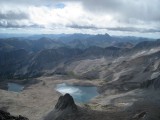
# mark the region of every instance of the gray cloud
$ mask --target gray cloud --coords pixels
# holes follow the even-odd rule
[[[96,13],[96,12],[100,14],[102,13],[105,14],[105,13],[114,15],[115,19],[116,19],[122,22],[137,20],[148,21],[160,21],[160,14],[159,12],[160,0],[100,0],[96,1],[90,0],[1,0],[1,4],[15,4],[28,5],[39,6],[37,5],[44,6],[51,6],[53,3],[53,5],[58,2],[81,2],[85,9],[91,12]]]
[[[25,26],[21,25],[20,25],[15,22],[11,21],[10,22],[8,21],[0,21],[0,28],[20,28]]]
[[[112,14],[115,18],[121,22],[128,22],[136,20],[149,21],[160,21],[160,14],[159,12],[160,0],[120,0],[100,0],[96,1],[90,0],[27,0],[1,0],[1,4],[17,4],[28,5],[39,6],[37,5],[44,6],[51,6],[53,3],[53,5],[58,2],[81,2],[85,9],[91,12],[99,14]]]
[[[153,33],[160,32],[160,29],[149,29],[143,28],[129,27],[116,27],[112,28],[105,28],[112,31],[119,31],[130,32],[134,32],[147,33]]]
[[[24,11],[19,11],[21,10],[16,11],[6,10],[6,11],[2,9],[0,12],[0,27],[3,28],[20,28],[28,26],[29,26],[31,25],[27,23],[29,23],[29,17],[28,13],[27,13]]]
[[[35,24],[34,24],[30,22],[29,21],[25,22],[22,20],[0,20],[0,28],[43,28],[45,27]]]
[[[115,15],[115,19],[116,18],[120,20],[131,19],[136,19],[144,21],[160,21],[160,14],[159,12],[160,0],[131,0],[100,0],[97,2],[93,2],[93,0],[83,0],[83,4],[85,8],[91,11],[91,12],[94,11],[100,12],[107,13]]]
[[[68,27],[78,29],[100,29],[102,28],[98,28],[93,25],[84,26],[84,25],[73,24],[71,25],[65,26]]]
[[[149,29],[143,28],[129,27],[97,27],[93,25],[85,26],[75,24],[67,26],[68,27],[78,29],[93,29],[91,30],[100,29],[106,29],[112,31],[116,31],[129,32],[133,32],[148,33],[153,33],[160,32],[160,29]]]
[[[56,2],[58,2],[58,0],[0,0],[1,4],[9,4],[7,5],[11,4],[14,5],[12,4],[18,5],[16,4],[23,5],[27,5],[40,6],[50,5]]]
[[[0,11],[0,20],[4,19],[9,20],[17,20],[28,19],[29,17],[30,16],[26,13],[22,12],[15,13],[17,12],[12,11],[8,11],[4,13],[5,12]]]
[[[76,2],[80,3],[83,7],[83,9],[89,17],[82,17],[81,20],[72,18],[72,16],[71,15],[71,19],[66,19],[69,17],[62,17],[57,19],[57,22],[53,20],[54,21],[54,25],[55,27],[60,26],[58,20],[60,19],[63,23],[63,18],[64,19],[68,22],[64,22],[66,24],[61,24],[68,28],[79,29],[84,29],[88,30],[89,29],[94,30],[105,29],[111,31],[133,32],[146,33],[159,33],[160,31],[160,11],[159,13],[160,0],[100,0],[96,1],[92,0],[0,0],[1,5],[0,6],[0,27],[3,28],[12,28],[33,27],[44,27],[37,24],[43,25],[39,21],[39,19],[32,22],[29,15],[33,15],[32,17],[34,18],[34,14],[30,13],[32,12],[26,10],[31,6],[41,7],[44,6],[50,8],[54,6],[55,8],[56,3],[64,2],[70,2],[68,3]],[[101,20],[97,22],[97,21],[91,20],[97,18],[91,15],[99,17],[103,19],[106,15],[110,15],[113,20],[110,25],[107,26],[107,21],[104,21],[104,27]],[[9,7],[7,9],[3,9],[4,5],[5,6]],[[71,21],[76,21],[72,25]],[[18,5],[17,11],[14,11]],[[23,20],[29,21],[27,22],[23,22]],[[37,15],[41,16],[41,13]],[[120,27],[122,26],[127,26],[125,27]],[[43,24],[43,19],[42,22]],[[97,27],[100,26],[102,27]]]

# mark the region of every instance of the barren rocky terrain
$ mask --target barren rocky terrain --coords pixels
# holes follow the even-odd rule
[[[159,94],[160,84],[160,43],[159,39],[154,41],[144,41],[128,48],[111,46],[104,48],[92,46],[85,49],[69,48],[43,49],[39,51],[33,52],[23,49],[14,49],[8,48],[8,43],[2,46],[0,52],[1,56],[0,61],[0,66],[5,69],[0,69],[0,89],[0,109],[5,110],[16,116],[21,115],[30,119],[31,120],[44,120],[53,113],[58,117],[49,118],[48,120],[88,120],[130,120],[160,120],[160,98]],[[60,111],[55,114],[54,110],[59,98],[62,94],[55,90],[56,85],[60,83],[65,83],[77,86],[96,86],[99,93],[99,95],[90,100],[88,103],[75,103],[79,112],[67,111],[68,115],[61,116]],[[23,90],[19,92],[7,91],[7,83],[10,82],[17,83],[24,86]]]
[[[41,77],[36,80],[40,82],[38,82],[29,86],[22,91],[17,93],[17,92],[8,91],[4,90],[0,90],[0,108],[6,110],[14,115],[22,115],[30,119],[31,120],[38,120],[43,119],[44,116],[53,109],[58,100],[58,99],[61,94],[55,90],[55,88],[56,84],[61,83],[66,83],[78,85],[98,85],[98,83],[97,81],[93,82],[89,81],[84,81],[73,79],[66,79],[62,76],[55,76],[51,77]]]

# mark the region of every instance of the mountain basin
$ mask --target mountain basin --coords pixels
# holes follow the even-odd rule
[[[8,91],[19,92],[23,90],[24,88],[24,86],[16,83],[8,83]]]
[[[88,102],[93,98],[98,95],[97,88],[98,87],[92,86],[85,86],[71,85],[64,83],[60,83],[62,84],[57,84],[55,90],[56,88],[56,92],[57,91],[64,95],[66,93],[68,93],[74,98],[75,102],[82,103],[86,103]]]

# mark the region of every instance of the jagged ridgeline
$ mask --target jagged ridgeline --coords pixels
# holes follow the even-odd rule
[[[0,39],[0,68],[1,66],[0,73],[0,78],[5,79],[16,79],[16,78],[20,79],[36,77],[47,75],[59,74],[71,76],[80,78],[89,79],[95,79],[100,78],[101,75],[99,73],[103,70],[98,69],[98,65],[103,65],[104,60],[99,58],[105,58],[108,62],[119,58],[124,56],[124,61],[126,60],[125,57],[129,57],[136,53],[154,48],[159,46],[160,40],[154,41],[149,41],[150,39],[143,38],[125,37],[113,37],[107,34],[103,35],[92,35],[74,34],[72,35],[64,36],[54,39],[44,37],[40,38],[32,36],[28,38],[16,38]],[[92,64],[90,68],[81,68],[84,72],[77,70],[72,69],[76,67],[78,62],[84,65],[91,60],[95,60],[98,59]],[[93,64],[97,67],[93,67],[92,68]],[[78,47],[83,45],[85,47]]]

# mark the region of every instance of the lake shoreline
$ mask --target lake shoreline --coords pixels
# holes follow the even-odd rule
[[[99,95],[98,90],[97,92],[97,87],[92,85],[93,86],[89,85],[91,86],[86,85],[86,87],[84,84],[84,87],[81,83],[81,85],[75,84],[77,85],[72,84],[60,83],[61,84],[57,84],[55,90],[59,92],[64,95],[64,94],[68,93],[69,94],[74,98],[75,102],[80,103],[87,103],[93,98]]]
[[[0,98],[1,96],[0,103],[0,108],[7,108],[7,111],[14,115],[22,115],[32,120],[39,120],[43,118],[45,116],[51,111],[53,110],[53,108],[57,102],[58,99],[62,94],[56,91],[55,88],[57,84],[64,83],[73,85],[86,86],[94,86],[98,87],[100,82],[98,81],[81,80],[75,79],[70,79],[66,78],[66,80],[64,76],[53,76],[49,77],[40,77],[35,79],[29,80],[33,82],[28,82],[25,80],[20,81],[18,80],[10,80],[3,82],[5,83],[12,82],[26,85],[24,90],[20,92],[19,93],[5,90],[0,89]]]
[[[1,81],[0,84],[0,89],[5,90],[7,91],[8,89],[8,83],[13,83],[21,85],[25,86],[24,87],[24,89],[26,89],[30,86],[39,82],[41,81],[37,80],[36,81],[36,77],[35,79],[26,79],[22,80],[16,79],[17,80],[6,79]]]

